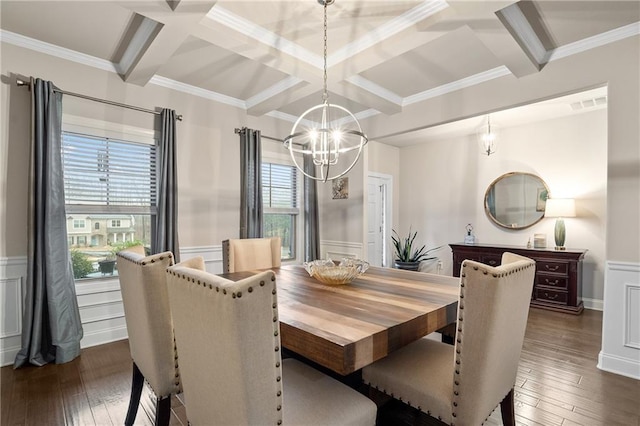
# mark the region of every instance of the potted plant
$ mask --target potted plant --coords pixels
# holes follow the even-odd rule
[[[412,233],[411,228],[410,229],[407,237],[401,239],[397,232],[393,230],[392,240],[395,252],[395,267],[399,269],[418,271],[421,261],[436,259],[436,256],[429,256],[429,253],[441,247],[426,249],[426,245],[424,245],[418,249],[414,249],[414,242],[417,235],[417,231]]]
[[[111,252],[105,259],[98,262],[100,272],[104,275],[107,274],[113,275],[115,267],[116,262],[115,253]]]

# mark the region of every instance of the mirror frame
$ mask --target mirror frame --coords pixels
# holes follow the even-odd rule
[[[511,230],[519,230],[526,229],[540,222],[544,217],[544,211],[540,218],[525,226],[520,226],[514,227],[501,223],[491,213],[487,202],[489,193],[490,190],[501,180],[511,176],[519,176],[523,175],[530,176],[539,180],[544,186],[547,191],[547,199],[551,197],[548,185],[546,183],[541,177],[532,173],[524,172],[508,172],[500,176],[491,182],[485,191],[484,200],[484,205],[485,213],[490,220],[495,224],[503,228]]]

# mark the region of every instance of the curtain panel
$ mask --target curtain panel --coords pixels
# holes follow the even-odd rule
[[[32,126],[29,173],[28,240],[26,291],[23,313],[22,346],[15,359],[14,369],[29,363],[40,366],[53,362],[57,364],[71,361],[80,354],[80,343],[83,333],[76,295],[71,256],[68,248],[61,146],[62,96],[52,83],[38,79],[31,79],[31,122]]]
[[[176,146],[176,111],[164,108],[161,112],[161,135],[159,144],[158,181],[158,199],[156,222],[154,253],[172,251],[176,263],[180,261],[179,256],[179,251],[177,215],[177,169]]]
[[[309,262],[315,260],[320,259],[319,230],[318,196],[317,185],[317,181],[305,176],[303,186],[304,227],[304,261]],[[313,176],[315,175],[315,168],[313,164],[313,160],[308,155],[304,157],[303,167],[305,172]]]
[[[244,128],[239,131],[240,139],[241,185],[240,231],[239,238],[261,238],[263,235],[263,204],[261,178],[261,169],[262,165],[261,152],[261,135],[259,130]]]

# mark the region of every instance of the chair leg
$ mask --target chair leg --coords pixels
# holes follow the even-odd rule
[[[155,426],[168,426],[170,422],[171,406],[171,395],[158,399],[156,407],[156,419]]]
[[[510,391],[500,403],[502,418],[504,426],[515,426],[516,424],[515,420],[514,399],[514,392],[513,387]]]
[[[144,377],[134,361],[133,365],[132,382],[130,400],[128,409],[125,421],[125,426],[133,426],[137,413],[144,382]]]

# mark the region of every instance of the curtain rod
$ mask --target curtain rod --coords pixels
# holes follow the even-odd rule
[[[265,134],[261,134],[261,138],[269,139],[272,140],[280,142],[284,142],[282,141],[284,140],[273,137],[264,135]],[[244,127],[242,128],[235,128],[234,132],[237,134],[239,134],[243,132],[248,128]]]
[[[53,90],[66,95],[76,97],[93,101],[130,109],[142,112],[150,113],[156,115],[160,115],[160,112],[136,106],[130,105],[108,100],[93,97],[86,95],[70,92],[56,88]],[[26,86],[31,87],[31,83],[17,78],[16,82],[18,86]],[[176,120],[182,121],[182,115],[176,115]]]

